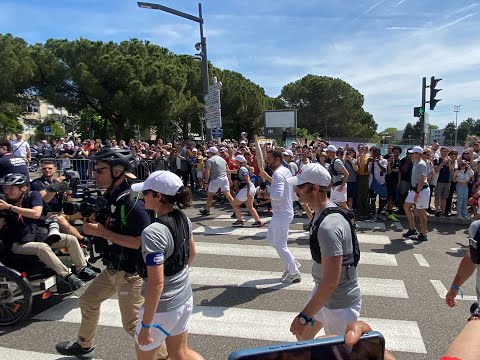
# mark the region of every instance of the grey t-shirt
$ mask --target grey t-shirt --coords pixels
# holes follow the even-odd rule
[[[350,225],[344,217],[340,214],[329,214],[322,222],[318,230],[317,236],[322,256],[338,256],[352,254],[353,250]],[[325,305],[327,308],[336,309],[350,307],[362,297],[358,283],[358,278],[357,267],[351,266],[342,266],[339,283],[335,291]],[[322,264],[313,261],[312,272],[313,279],[317,284],[322,282],[323,276]],[[313,223],[318,219],[323,210],[314,216]],[[329,202],[325,208],[337,206],[333,202]]]
[[[411,182],[411,186],[415,188],[416,188],[419,182],[420,176],[424,176],[425,180],[424,185],[428,185],[428,183],[427,179],[428,171],[427,166],[424,160],[420,159],[418,162],[414,162],[412,170]]]
[[[336,158],[332,164],[329,166],[333,167],[332,171],[331,169],[332,179],[333,184],[343,181],[344,175],[342,172],[342,171],[345,167],[341,159]],[[337,173],[335,176],[333,169],[337,172]]]
[[[156,265],[160,265],[164,264],[165,260],[172,255],[174,248],[174,239],[169,229],[162,223],[154,222],[142,231],[141,237],[142,255],[147,265],[152,259]],[[156,312],[167,312],[176,309],[186,303],[192,295],[192,290],[189,278],[189,271],[187,266],[182,271],[172,276],[164,276],[164,287]],[[187,242],[192,238],[192,224],[188,218],[188,237]],[[141,295],[145,296],[146,287],[148,283],[148,279],[143,283]],[[149,261],[146,259],[149,255]]]
[[[207,160],[207,168],[209,165],[210,169],[210,176],[209,181],[228,176],[227,175],[226,168],[227,164],[225,160],[221,157],[217,155],[216,155],[211,157],[211,158]]]
[[[351,162],[346,160],[344,163],[345,168],[346,168],[349,173],[348,181],[349,183],[358,181],[357,180],[356,177],[356,172],[354,169],[352,164],[357,164],[357,160],[356,159],[352,159]]]

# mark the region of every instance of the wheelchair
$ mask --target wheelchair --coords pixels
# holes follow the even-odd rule
[[[34,298],[47,299],[57,291],[56,286],[56,275],[53,270],[47,267],[35,256],[14,254],[6,250],[0,238],[0,327],[19,325],[27,319],[31,311]]]

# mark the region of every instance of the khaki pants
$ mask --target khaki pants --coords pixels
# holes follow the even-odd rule
[[[116,293],[117,295],[123,326],[129,335],[133,337],[138,318],[140,308],[145,299],[141,296],[141,289],[143,281],[141,277],[136,274],[127,273],[124,271],[118,271],[111,269],[104,269],[91,283],[79,299],[82,316],[82,320],[77,341],[82,347],[88,348],[92,347],[96,332],[100,314],[100,307],[102,302],[108,299]],[[159,359],[167,359],[167,352],[164,342],[158,351]]]
[[[78,271],[87,265],[85,259],[83,252],[78,241],[74,236],[61,233],[61,240],[49,246],[48,244],[40,242],[31,242],[23,244],[17,243],[13,243],[11,251],[16,254],[27,255],[34,255],[38,257],[40,261],[53,270],[58,275],[64,277],[69,274],[69,270],[60,260],[55,254],[52,249],[58,249],[66,247],[68,250],[73,263]]]

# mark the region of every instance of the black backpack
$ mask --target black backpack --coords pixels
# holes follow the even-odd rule
[[[344,254],[342,264],[344,266],[348,266],[352,265],[356,267],[360,259],[360,250],[356,233],[355,216],[351,210],[338,206],[334,207],[329,207],[323,210],[322,213],[316,221],[312,224],[310,232],[310,250],[314,261],[321,264],[321,252],[317,236],[318,230],[321,223],[325,218],[327,216],[334,213],[339,213],[348,221],[351,231],[353,254]]]

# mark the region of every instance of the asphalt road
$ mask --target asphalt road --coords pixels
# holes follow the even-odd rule
[[[306,236],[302,229],[303,218],[296,218],[290,227],[289,246],[301,264],[302,282],[288,287],[281,285],[279,281],[283,268],[275,252],[266,244],[264,237],[267,227],[255,229],[247,225],[242,229],[232,229],[229,206],[215,204],[211,216],[202,217],[197,214],[204,202],[197,200],[187,212],[192,221],[199,252],[190,273],[194,291],[194,312],[190,326],[189,345],[208,359],[226,359],[232,350],[294,340],[289,332],[290,323],[306,302],[313,285],[309,276],[311,264]],[[464,285],[465,298],[457,308],[451,309],[445,306],[444,293],[450,285],[459,263],[467,248],[466,224],[437,220],[429,225],[429,241],[422,243],[403,240],[401,234],[406,224],[404,220],[399,223],[384,222],[360,224],[362,260],[359,266],[360,283],[363,294],[361,317],[371,323],[373,328],[385,334],[387,348],[392,350],[397,359],[434,359],[440,357],[465,324],[475,294],[473,278]],[[0,329],[0,358],[14,360],[29,357],[36,359],[62,359],[55,354],[55,342],[76,338],[80,317],[76,296],[64,298],[55,297],[46,301],[36,301],[31,319],[21,327]],[[134,359],[133,340],[122,330],[117,301],[113,298],[104,303],[97,338],[97,359]]]

